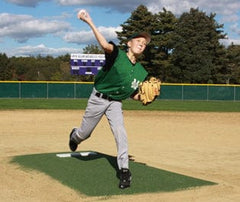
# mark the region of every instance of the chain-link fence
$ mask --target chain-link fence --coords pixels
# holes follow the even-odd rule
[[[4,81],[0,81],[0,98],[88,98],[92,90],[93,83],[89,82],[42,82],[26,82]],[[236,101],[240,101],[240,85],[219,85],[197,84],[168,84],[166,83],[161,85],[161,96],[157,99],[170,100],[221,100]]]

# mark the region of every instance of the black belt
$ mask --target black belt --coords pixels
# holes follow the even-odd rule
[[[106,95],[99,92],[96,92],[95,94],[97,97],[105,99],[109,101],[119,101],[121,100],[116,100]]]

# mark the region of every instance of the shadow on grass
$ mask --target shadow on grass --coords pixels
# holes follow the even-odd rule
[[[117,176],[118,171],[116,157],[96,152],[90,152],[88,156],[83,156],[78,153],[73,153],[67,158],[60,158],[56,156],[56,153],[38,154],[19,156],[17,156],[12,159],[12,163],[16,163],[28,170],[36,170],[46,174],[66,185],[88,196],[107,196],[125,194],[149,193],[154,192],[168,192],[188,189],[196,187],[216,184],[216,183],[191,177],[148,166],[142,163],[130,161],[130,168],[133,176],[133,180],[130,188],[123,190],[119,189],[118,186],[119,180]]]

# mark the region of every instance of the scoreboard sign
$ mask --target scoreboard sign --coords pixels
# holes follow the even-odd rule
[[[70,62],[71,68],[71,74],[74,75],[96,75],[105,63],[105,55],[103,54],[71,54]]]

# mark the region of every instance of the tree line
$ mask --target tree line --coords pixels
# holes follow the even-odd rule
[[[144,5],[140,5],[122,25],[122,32],[116,32],[119,40],[119,47],[126,49],[126,41],[135,32],[147,31],[151,34],[152,39],[140,60],[143,65],[151,75],[159,77],[163,82],[180,83],[191,83],[240,84],[240,45],[231,44],[230,46],[226,47],[219,42],[226,38],[223,24],[219,24],[215,19],[216,15],[212,13],[208,15],[198,9],[191,9],[177,17],[170,11],[168,11],[164,8],[159,13],[153,14]],[[70,74],[70,54],[57,57],[48,56],[44,57],[40,55],[36,57],[32,56],[28,57],[10,57],[9,59],[5,53],[0,53],[0,80],[26,80],[69,81],[91,81],[95,78],[92,76],[78,76]],[[90,44],[83,49],[83,53],[103,53],[99,46]]]

